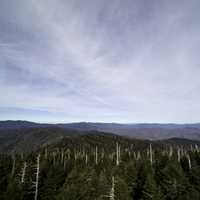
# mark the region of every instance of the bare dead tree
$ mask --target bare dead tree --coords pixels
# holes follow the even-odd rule
[[[85,162],[87,166],[88,163],[88,157],[87,152],[85,156]]]
[[[120,147],[117,141],[116,146],[116,165],[118,166],[120,162]]]
[[[141,159],[141,155],[140,151],[138,151],[136,156],[136,160],[140,160]]]
[[[110,200],[115,200],[115,179],[113,175],[112,178],[112,185],[109,195]]]
[[[16,162],[16,158],[14,153],[12,156],[12,166],[11,177],[13,177],[15,172]]]
[[[197,144],[195,144],[195,148],[196,152],[199,152],[199,148]]]
[[[121,146],[119,144],[118,152],[119,156],[118,154],[119,162],[120,164],[121,156]]]
[[[62,149],[61,152],[61,163],[63,163],[64,159],[64,149]]]
[[[181,155],[180,152],[180,148],[178,148],[177,151],[178,162],[180,162]]]
[[[37,157],[36,173],[35,190],[35,193],[34,200],[37,200],[38,196],[38,190],[39,180],[40,166],[40,153]]]
[[[25,177],[26,172],[27,164],[25,161],[22,169],[21,179],[21,183],[24,183]]]
[[[98,147],[96,145],[95,152],[95,163],[97,166],[98,162]]]
[[[78,155],[75,149],[74,156],[75,162],[77,159]]]
[[[131,153],[129,148],[128,151],[128,156],[131,157]]]
[[[150,142],[149,150],[150,156],[150,161],[152,166],[153,161],[153,157],[152,153],[153,155],[152,150],[152,146]]]
[[[173,154],[173,150],[172,146],[170,146],[169,152],[169,156],[170,160]]]
[[[150,154],[149,152],[149,148],[147,148],[146,153],[148,159]]]
[[[191,162],[190,155],[188,153],[187,156],[189,168],[191,171],[192,165],[191,167]]]

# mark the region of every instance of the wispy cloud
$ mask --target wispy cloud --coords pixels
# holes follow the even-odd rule
[[[0,99],[1,108],[9,108],[6,115],[2,111],[0,119],[22,117],[33,120],[37,120],[37,111],[32,114],[31,110],[41,110],[45,112],[40,116],[40,120],[47,121],[84,121],[154,122],[193,122],[198,121],[200,108],[199,103],[200,97],[199,93],[200,85],[200,65],[198,53],[200,49],[200,39],[199,10],[200,2],[196,0],[186,1],[158,1],[128,0],[122,1],[118,0],[108,1],[93,0],[89,1],[52,1],[25,1],[15,2],[8,0],[0,2],[0,90],[2,95]],[[26,109],[27,113],[19,114],[21,109]],[[17,113],[13,108],[20,109]]]

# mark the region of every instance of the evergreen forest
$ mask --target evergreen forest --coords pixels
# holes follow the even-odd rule
[[[1,153],[0,158],[0,199],[3,200],[110,200],[194,200],[200,200],[200,146],[192,142],[185,142],[185,139],[166,141],[154,141],[130,139],[112,134],[98,133],[88,134],[69,136],[60,139],[50,144],[42,146],[35,151],[29,152],[23,152]]]

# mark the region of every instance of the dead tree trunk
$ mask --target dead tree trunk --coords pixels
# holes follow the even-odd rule
[[[150,158],[151,166],[153,162],[153,160],[152,149],[152,145],[150,144],[149,148]]]
[[[120,160],[120,147],[117,141],[116,146],[116,164],[118,167]]]
[[[98,162],[98,147],[96,145],[95,152],[95,163],[97,166]]]
[[[188,153],[187,156],[189,168],[191,171],[192,165],[191,167],[191,162],[190,155]]]
[[[195,148],[196,152],[199,152],[199,148],[197,144],[195,144]]]
[[[12,164],[12,168],[11,177],[13,177],[15,172],[16,159],[14,154],[12,157],[13,163]]]
[[[136,156],[136,160],[140,160],[141,159],[141,155],[140,151],[138,151]]]
[[[21,179],[21,183],[24,183],[25,177],[26,172],[27,164],[25,161],[22,169]]]
[[[181,158],[180,153],[180,149],[178,147],[177,152],[178,162],[180,162],[180,156]]]
[[[87,166],[88,163],[88,157],[87,152],[85,156],[85,162]]]
[[[115,200],[115,180],[113,175],[112,177],[112,185],[109,196],[110,198],[110,200]]]
[[[35,195],[34,200],[37,200],[38,196],[38,190],[39,180],[40,166],[40,153],[37,158],[36,174],[35,191]]]
[[[170,146],[169,152],[169,156],[170,160],[173,155],[173,150],[172,146]]]
[[[61,152],[61,163],[65,162],[64,161],[64,149],[62,149]]]

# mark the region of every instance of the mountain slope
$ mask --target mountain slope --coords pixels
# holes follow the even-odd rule
[[[0,152],[10,152],[14,151],[19,152],[28,152],[36,150],[42,146],[44,146],[48,144],[56,141],[65,136],[65,137],[69,135],[74,135],[78,134],[78,132],[74,130],[58,128],[59,127],[46,127],[42,128],[31,128],[11,129],[6,129],[0,130]]]
[[[13,152],[28,152],[35,151],[40,148],[49,144],[55,145],[58,142],[62,141],[64,146],[69,146],[72,144],[76,144],[78,145],[82,143],[87,144],[100,145],[105,147],[110,145],[114,147],[117,140],[119,143],[130,144],[134,144],[137,148],[142,149],[147,147],[147,144],[153,143],[158,145],[167,144],[190,145],[200,144],[200,141],[184,139],[182,138],[174,138],[166,140],[156,140],[158,141],[143,140],[130,137],[122,136],[114,134],[96,131],[78,131],[73,129],[69,129],[57,127],[43,127],[41,128],[32,128],[10,129],[4,129],[0,130],[0,152],[8,153]]]
[[[200,140],[200,124],[144,124],[128,124],[106,123],[90,123],[82,122],[78,123],[58,124],[42,124],[24,121],[0,121],[0,135],[2,134],[1,131],[3,129],[29,128],[59,127],[65,129],[71,129],[81,131],[96,131],[112,133],[131,137],[141,139],[157,140],[162,139],[167,139],[175,137],[181,138],[185,138],[195,140]]]

